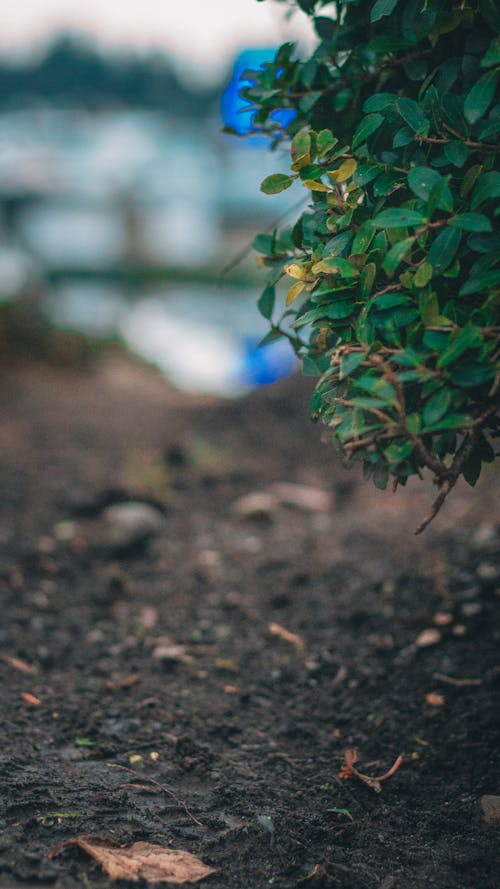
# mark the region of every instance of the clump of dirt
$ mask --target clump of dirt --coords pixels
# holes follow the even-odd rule
[[[106,887],[109,881],[99,866],[73,846],[51,860],[47,853],[63,841],[90,834],[119,844],[150,843],[191,852],[217,872],[202,883],[215,889],[326,887],[345,889],[494,889],[499,879],[498,828],[484,821],[481,796],[500,794],[498,691],[500,687],[498,525],[494,470],[471,492],[459,488],[423,538],[412,536],[432,497],[431,487],[414,485],[395,496],[368,488],[356,471],[347,473],[307,418],[308,385],[293,378],[235,403],[187,397],[171,389],[155,373],[118,354],[108,353],[89,372],[33,365],[5,369],[1,385],[0,636],[0,794],[0,886]],[[381,777],[402,753],[404,762],[377,789],[346,769],[345,751],[357,749],[356,772]],[[127,526],[140,514],[150,531],[118,539],[109,524],[119,515]],[[251,493],[268,495],[254,511],[240,502]]]

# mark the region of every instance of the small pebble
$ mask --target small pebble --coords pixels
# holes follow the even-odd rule
[[[497,566],[489,562],[481,562],[477,568],[477,573],[481,580],[486,581],[493,581],[497,579],[499,575],[499,572]]]
[[[436,693],[428,693],[425,697],[426,702],[430,705],[436,707],[440,707],[445,703],[445,699],[443,695]]]
[[[453,620],[452,614],[445,612],[437,612],[434,616],[434,623],[439,626],[445,626],[450,624]]]
[[[104,523],[104,533],[103,544],[114,548],[125,549],[145,543],[160,532],[164,523],[163,517],[158,510],[148,504],[130,501],[111,506],[105,509],[102,515]]]
[[[269,493],[263,492],[254,492],[245,495],[237,499],[233,504],[232,509],[235,514],[244,519],[267,520],[271,520],[278,504],[276,497]]]
[[[452,627],[452,634],[458,637],[461,637],[465,635],[467,631],[466,627],[462,624],[457,624]]]
[[[441,641],[441,635],[440,631],[434,628],[429,628],[424,630],[419,634],[415,640],[415,645],[418,647],[426,647],[434,645]]]
[[[500,795],[485,795],[481,797],[481,806],[484,820],[487,824],[499,826],[500,824]]]
[[[481,613],[482,609],[482,605],[478,602],[468,602],[461,605],[461,610],[464,617],[472,617],[477,615]]]
[[[278,500],[280,504],[302,510],[306,512],[329,512],[332,506],[332,498],[330,493],[321,489],[302,484],[285,482],[276,482],[270,486],[270,491]]]

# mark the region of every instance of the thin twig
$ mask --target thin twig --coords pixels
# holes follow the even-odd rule
[[[203,827],[203,825],[189,810],[186,804],[178,798],[174,792],[165,785],[148,776],[147,780],[171,797],[179,807],[183,809],[191,820],[199,827]],[[116,768],[136,776],[138,774],[133,770],[127,767],[117,764],[107,763],[107,766],[111,768]]]
[[[250,254],[253,250],[252,241],[239,251],[221,270],[219,274],[219,280],[222,280]],[[266,235],[271,232],[289,215],[305,203],[306,199],[302,196],[301,199],[277,216],[268,226],[265,230]]]
[[[447,496],[456,482],[456,480],[447,479],[440,484],[440,492],[433,504],[431,510],[415,531],[415,535],[419,535],[431,523],[438,513],[442,506]]]

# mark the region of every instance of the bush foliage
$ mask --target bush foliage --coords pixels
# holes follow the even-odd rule
[[[286,335],[302,360],[305,373],[320,377],[312,399],[312,416],[327,424],[347,461],[362,460],[366,475],[383,488],[391,477],[396,486],[428,467],[440,490],[427,524],[461,474],[471,486],[479,479],[482,463],[494,460],[493,440],[499,432],[500,240],[495,225],[500,194],[499,139],[500,10],[495,0],[289,0],[311,18],[319,41],[310,59],[297,58],[294,44],[281,45],[273,62],[245,75],[250,84],[241,93],[254,109],[254,132],[270,135],[273,147],[290,142],[291,172],[267,177],[260,188],[270,195],[297,185],[309,192],[308,204],[292,226],[257,236],[254,245],[268,279],[258,306],[271,325],[267,340]],[[287,126],[280,125],[277,109],[293,110]],[[276,285],[287,280],[286,298]]]

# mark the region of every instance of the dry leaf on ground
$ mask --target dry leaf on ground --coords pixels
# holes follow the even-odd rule
[[[49,853],[49,858],[55,858],[63,849],[73,845],[78,846],[98,862],[112,879],[123,879],[135,881],[141,879],[151,882],[167,882],[177,884],[194,883],[216,872],[212,868],[206,865],[192,854],[181,850],[175,850],[144,842],[136,842],[129,846],[120,847],[112,842],[96,836],[86,835],[63,842]]]
[[[359,760],[357,748],[350,748],[344,752],[344,761],[339,775],[339,779],[346,780],[352,777],[356,777],[376,792],[381,793],[381,782],[385,781],[395,773],[403,762],[403,754],[399,755],[390,769],[381,776],[375,777],[366,775],[360,772],[355,768],[355,764]]]
[[[36,667],[30,665],[21,659],[16,657],[11,656],[5,653],[0,652],[0,659],[7,664],[17,670],[26,674],[31,674],[33,675],[37,673]]]
[[[127,689],[137,684],[142,680],[139,674],[132,674],[112,680],[105,681],[104,686],[107,689],[112,691],[116,690]]]
[[[28,705],[33,706],[37,706],[41,705],[41,700],[35,696],[29,693],[25,692],[21,692],[20,694],[22,698]]]

